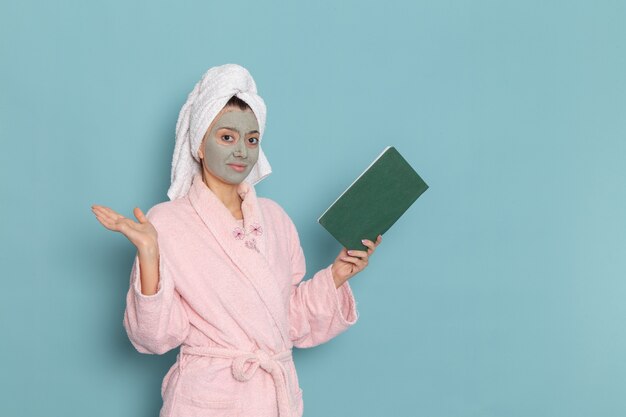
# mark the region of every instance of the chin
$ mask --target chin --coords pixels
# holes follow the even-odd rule
[[[231,179],[220,178],[222,181],[228,184],[233,185],[237,185],[243,182],[247,177],[249,173],[241,173],[241,175],[237,177],[240,177],[238,178],[232,178],[231,176]]]
[[[247,176],[249,175],[250,171],[239,173],[235,176],[236,175],[229,175],[227,179],[223,174],[223,172],[214,172],[208,170],[204,171],[206,176],[211,177],[215,180],[219,181],[225,184],[232,185],[237,185],[244,181]],[[233,173],[228,173],[231,174]]]

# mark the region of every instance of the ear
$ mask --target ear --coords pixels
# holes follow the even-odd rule
[[[204,139],[203,139],[198,149],[198,151],[197,153],[199,158],[202,159],[204,158],[203,152],[204,144]]]

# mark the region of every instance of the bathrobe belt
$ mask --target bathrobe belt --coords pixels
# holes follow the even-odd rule
[[[280,417],[290,417],[295,416],[295,404],[292,404],[289,383],[288,375],[285,368],[281,362],[289,362],[292,357],[291,349],[270,355],[266,351],[259,349],[254,352],[250,352],[216,347],[199,347],[182,345],[179,354],[179,366],[182,366],[181,355],[194,355],[215,357],[228,359],[232,358],[232,373],[235,379],[244,382],[250,380],[259,367],[271,375],[273,379],[275,387],[279,414]],[[243,369],[248,362],[249,364],[248,369]]]

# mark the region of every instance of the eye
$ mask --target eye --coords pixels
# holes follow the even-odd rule
[[[223,140],[227,142],[231,142],[233,139],[234,138],[230,135],[224,135],[222,136],[222,140]]]
[[[252,137],[248,139],[248,142],[251,144],[257,144],[259,143],[259,139],[255,137]]]

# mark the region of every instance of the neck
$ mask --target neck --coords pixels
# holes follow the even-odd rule
[[[242,215],[241,206],[242,200],[238,193],[238,188],[239,184],[229,184],[219,180],[203,171],[202,180],[218,198],[236,219],[242,219]]]

